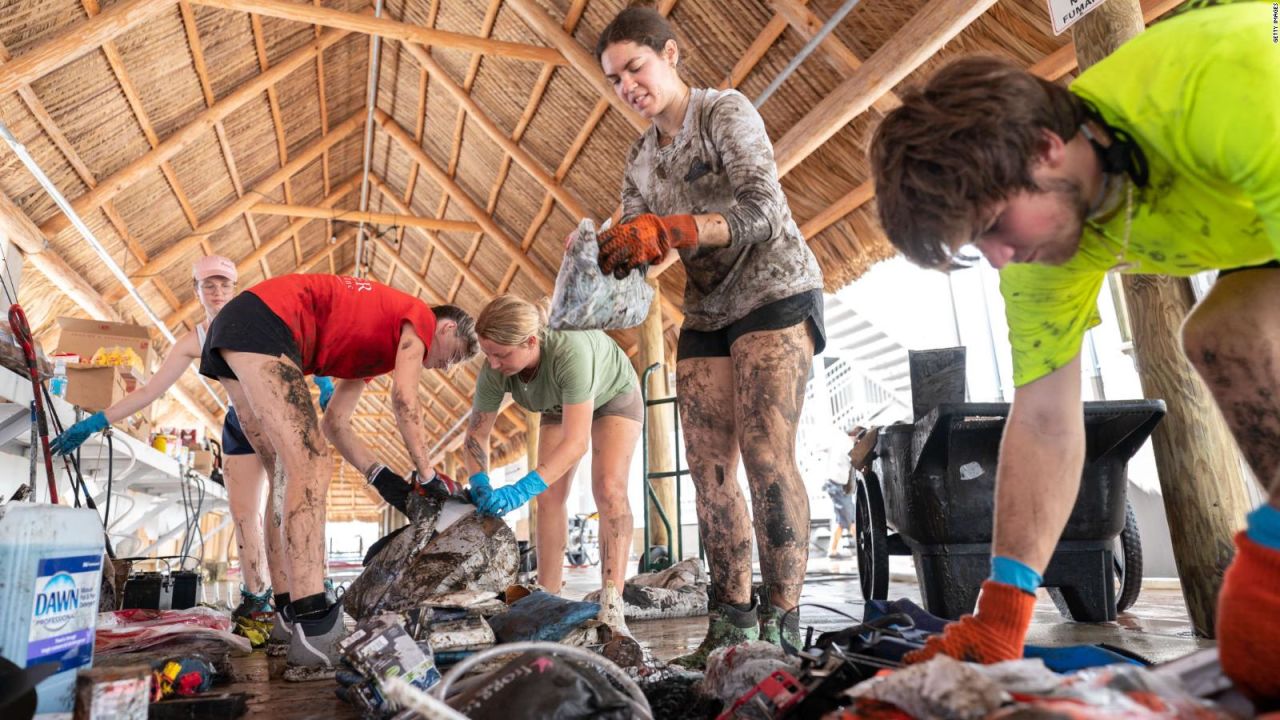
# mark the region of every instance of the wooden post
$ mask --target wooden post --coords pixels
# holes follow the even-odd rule
[[[1197,634],[1213,638],[1216,601],[1224,570],[1233,557],[1232,534],[1243,525],[1249,504],[1239,456],[1233,438],[1212,397],[1182,352],[1179,329],[1195,298],[1187,279],[1158,276],[1122,275],[1122,280],[1137,364],[1145,397],[1165,399],[1169,411],[1153,436],[1153,444],[1175,559],[1190,619]],[[1072,27],[1078,63],[1082,72],[1143,30],[1142,10],[1137,0],[1109,0]]]
[[[640,329],[640,351],[636,356],[639,361],[639,374],[655,363],[662,363],[661,367],[650,375],[648,393],[649,398],[662,398],[671,395],[668,380],[670,368],[666,363],[664,328],[660,289],[655,280],[649,280],[656,292],[648,314]],[[674,470],[673,433],[672,411],[669,405],[646,409],[647,419],[648,464],[650,472],[668,472]],[[678,537],[679,529],[676,525],[676,478],[658,478],[651,482],[654,492],[672,525],[672,532]],[[669,538],[656,505],[650,505],[648,542],[652,545],[666,545],[673,560],[676,549],[673,538]]]
[[[527,428],[526,433],[527,446],[526,450],[527,458],[527,469],[531,471],[537,468],[538,463],[541,413],[525,411]],[[529,529],[529,539],[531,544],[536,544],[537,528],[537,511],[538,501],[536,497],[530,504]]]

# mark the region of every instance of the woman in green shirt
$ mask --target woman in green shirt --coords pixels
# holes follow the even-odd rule
[[[590,443],[593,495],[601,518],[602,593],[600,620],[616,628],[626,629],[620,599],[633,533],[633,518],[627,498],[627,475],[642,428],[643,408],[637,376],[626,354],[602,331],[558,331],[547,328],[545,309],[513,295],[496,297],[480,314],[475,327],[488,362],[479,374],[464,446],[472,494],[481,513],[502,516],[540,495],[536,543],[539,583],[550,592],[560,592],[567,530],[566,502],[574,474]],[[513,484],[492,490],[489,484],[489,436],[506,393],[519,406],[542,415],[537,467]]]

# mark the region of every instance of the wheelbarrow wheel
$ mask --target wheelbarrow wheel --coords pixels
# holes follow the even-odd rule
[[[884,502],[878,478],[873,470],[858,475],[855,505],[855,530],[859,580],[864,601],[887,599],[889,579],[889,559]]]
[[[1143,555],[1140,534],[1133,506],[1126,501],[1126,511],[1124,527],[1117,539],[1113,554],[1113,560],[1117,584],[1117,612],[1123,612],[1135,603],[1141,590],[1143,567]]]

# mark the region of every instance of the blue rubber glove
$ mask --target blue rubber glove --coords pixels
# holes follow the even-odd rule
[[[479,510],[483,514],[499,517],[522,506],[534,497],[547,489],[547,485],[536,471],[532,471],[512,485],[505,486],[493,491],[491,496],[479,505]]]
[[[313,382],[320,389],[319,400],[319,404],[322,411],[326,410],[334,392],[334,383],[330,377],[322,376],[313,376]]]
[[[56,455],[63,456],[73,452],[93,434],[106,429],[110,425],[103,411],[98,412],[74,424],[53,440],[49,449]]]
[[[468,493],[472,503],[478,506],[487,501],[493,493],[490,483],[490,479],[486,473],[481,472],[473,475],[468,479],[469,489]]]

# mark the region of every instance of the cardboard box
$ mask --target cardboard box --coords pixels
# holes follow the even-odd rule
[[[207,476],[211,475],[214,468],[214,456],[212,452],[200,450],[196,450],[192,452],[192,467],[196,472]]]
[[[85,362],[89,362],[98,350],[105,347],[121,346],[133,349],[144,362],[139,378],[144,381],[150,377],[151,369],[156,363],[156,354],[147,329],[138,325],[64,317],[57,319],[59,330],[55,343],[56,353],[70,353],[80,355]]]
[[[104,410],[120,400],[126,395],[124,379],[118,367],[110,367],[77,366],[67,368],[68,385],[65,397],[66,401],[89,411],[95,412]]]
[[[114,424],[119,431],[123,432],[145,444],[150,445],[153,428],[150,418],[140,417],[136,415]]]

